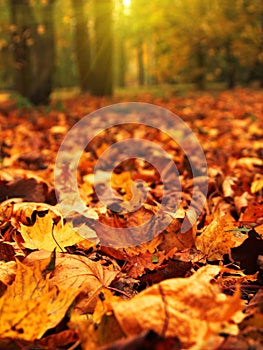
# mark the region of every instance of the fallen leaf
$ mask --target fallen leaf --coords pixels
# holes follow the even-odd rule
[[[163,241],[160,245],[159,250],[163,250],[167,253],[168,252],[172,249],[175,251],[181,251],[185,249],[193,247],[195,243],[196,229],[196,225],[193,225],[187,232],[183,232],[183,234],[180,230],[181,226],[181,224],[178,220],[174,219],[173,219],[172,223],[167,227],[163,235]]]
[[[255,314],[258,312],[262,312],[261,308],[263,303],[263,291],[261,288],[256,294],[250,301],[245,310],[245,312],[246,316],[250,316]]]
[[[51,285],[56,285],[61,289],[66,291],[72,288],[83,292],[83,297],[77,307],[78,307],[80,313],[84,313],[93,311],[97,300],[98,295],[101,289],[110,285],[110,284],[117,275],[119,271],[113,271],[102,266],[99,262],[95,262],[86,257],[72,254],[56,253],[56,264],[55,269],[52,274],[52,278],[50,280]],[[24,261],[25,264],[31,266],[31,264],[40,261],[45,260],[49,253],[43,250],[29,254]]]
[[[115,300],[117,303],[120,299],[121,300],[119,296],[114,296],[112,292],[109,289],[103,288],[100,292],[93,315],[92,316],[92,321],[98,325],[101,321],[104,315],[111,314],[112,312],[112,304]]]
[[[240,294],[238,290],[233,296],[227,296],[221,293],[216,285],[211,283],[211,279],[215,277],[220,271],[220,267],[208,265],[200,269],[189,278],[168,279],[147,289],[128,301],[114,302],[113,307],[114,314],[126,335],[129,336],[135,335],[147,330],[153,330],[158,334],[164,337],[178,337],[184,348],[196,345],[196,349],[206,348],[206,343],[211,336],[215,336],[222,328],[223,324],[230,324],[233,317],[243,309],[243,303],[240,299]]]
[[[234,220],[231,215],[226,213],[221,216],[216,216],[213,220],[196,239],[196,247],[206,256],[209,261],[218,260],[222,260],[224,255],[230,253],[230,249],[235,247],[241,245],[247,237],[246,235],[236,230],[235,224]]]
[[[262,236],[263,236],[263,224],[260,225],[254,228],[257,233]]]
[[[252,229],[248,234],[248,236],[245,241],[241,245],[237,247],[233,247],[231,250],[231,256],[233,260],[240,263],[240,267],[243,269],[246,274],[253,274],[259,270],[258,260],[258,256],[263,254],[263,239]]]
[[[47,258],[40,264],[39,262],[29,267],[17,261],[17,271],[15,280],[11,286],[8,286],[6,291],[0,300],[0,312],[1,316],[0,337],[29,340],[39,339],[47,330],[54,327],[59,323],[74,300],[79,293],[78,289],[73,289],[63,290],[59,289],[55,286],[52,287],[48,278],[43,278],[43,271],[51,259]]]
[[[51,186],[44,180],[34,174],[27,171],[13,171],[11,173],[1,170],[0,175],[0,202],[1,202],[9,198],[23,198],[24,201],[31,202],[48,202],[53,205],[56,201],[55,194]]]
[[[243,214],[242,216],[241,214],[239,221],[245,224],[251,225],[253,226],[258,225],[262,223],[263,211],[263,204],[260,204],[256,202],[250,202]]]
[[[127,265],[125,267],[125,271],[126,269],[128,275],[134,278],[136,278],[142,275],[147,270],[154,271],[152,270],[158,269],[158,268],[163,262],[165,258],[164,252],[159,252],[154,254],[147,252],[143,252],[145,253],[140,253],[137,255],[129,256]],[[153,261],[153,257],[154,257],[158,258],[156,262]]]
[[[248,168],[249,170],[253,170],[253,167],[256,166],[262,166],[263,164],[263,160],[259,158],[253,157],[245,157],[241,158],[240,157],[237,161],[236,159],[236,164],[241,167]]]
[[[7,285],[12,283],[15,277],[16,271],[16,263],[15,261],[3,262],[5,261],[0,261],[0,281]]]
[[[251,185],[251,193],[253,194],[258,192],[262,190],[263,188],[263,175],[260,174],[256,174],[254,177],[254,179]]]
[[[237,178],[229,176],[227,176],[224,180],[222,184],[222,188],[224,196],[224,197],[228,197],[233,198],[235,193],[234,189],[236,185],[237,179]]]
[[[98,350],[102,346],[106,344],[110,344],[115,341],[121,338],[126,337],[116,319],[113,315],[106,316],[106,315],[103,316],[100,324],[93,323],[91,320],[87,320],[87,316],[83,317],[79,315],[73,314],[71,318],[69,323],[69,327],[75,331],[79,336],[81,344],[81,348],[84,350]]]
[[[0,240],[0,254],[1,260],[8,262],[9,261],[14,260],[15,252],[15,250],[13,246],[13,243]]]
[[[65,330],[55,334],[49,335],[41,339],[37,342],[37,345],[43,348],[48,349],[60,349],[60,348],[72,345],[72,343],[77,343],[79,339],[76,333],[72,330]]]
[[[65,251],[65,247],[73,245],[78,242],[82,241],[84,238],[77,234],[75,230],[67,223],[63,224],[62,219],[57,223],[53,220],[51,212],[36,212],[36,219],[33,225],[29,226],[20,223],[20,232],[24,240],[23,247],[33,250],[38,249],[44,249],[48,251],[53,251],[55,247],[61,251]]]

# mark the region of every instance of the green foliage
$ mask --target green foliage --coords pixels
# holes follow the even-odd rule
[[[158,256],[154,255],[152,257],[152,262],[154,263],[158,263],[159,261]]]
[[[56,110],[60,112],[64,111],[65,109],[65,107],[62,101],[61,100],[57,100],[55,104],[55,110]]]
[[[15,100],[15,104],[16,108],[20,110],[23,109],[33,109],[33,106],[31,102],[27,98],[17,94],[11,94],[10,99],[14,99]]]

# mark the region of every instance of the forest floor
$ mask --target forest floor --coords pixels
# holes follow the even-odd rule
[[[263,349],[263,90],[239,88],[231,91],[193,92],[164,95],[155,93],[120,93],[114,98],[96,98],[84,95],[52,101],[50,106],[35,108],[25,104],[23,100],[4,100],[0,107],[0,231],[0,349],[127,349],[221,349]],[[122,125],[117,112],[109,106],[128,101],[147,103],[165,108],[181,118],[182,124],[169,125],[172,133],[167,133],[167,126],[158,113],[159,107],[146,109],[150,123],[132,124],[137,120],[132,108],[121,112],[128,114],[131,121]],[[73,135],[66,147],[69,156],[59,161],[59,147],[72,127],[82,118],[88,121],[78,137],[81,143],[85,133],[93,140],[83,149],[75,176],[78,184],[78,196],[84,204],[85,217],[80,213],[72,180],[72,169],[68,159],[78,151]],[[177,170],[176,182],[169,167],[171,159]],[[55,191],[63,198],[64,210],[58,205]],[[142,139],[148,152],[142,152],[136,139]],[[102,160],[97,177],[93,176],[95,165]],[[113,146],[125,140],[131,142],[113,150]],[[135,155],[127,160],[122,154],[122,150]],[[200,152],[199,143],[205,155],[205,163]],[[107,150],[111,145],[113,154],[108,156]],[[163,196],[167,207],[162,207]],[[54,173],[58,180],[55,188]],[[152,127],[156,120],[159,127]],[[180,196],[180,204],[174,207]]]

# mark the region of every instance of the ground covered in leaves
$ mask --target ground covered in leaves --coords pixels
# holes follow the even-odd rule
[[[263,345],[263,107],[262,90],[237,89],[218,93],[190,93],[186,95],[157,98],[150,95],[109,100],[83,96],[61,102],[53,101],[50,106],[36,109],[15,106],[15,101],[7,101],[0,106],[1,137],[0,206],[0,349],[7,349],[201,349],[261,349]],[[89,213],[89,222],[82,222],[78,217],[66,222],[57,204],[54,186],[54,170],[57,152],[64,137],[72,126],[85,115],[104,106],[122,101],[142,101],[165,107],[180,116],[194,132],[204,150],[208,167],[208,191],[204,207],[196,223],[185,232],[180,232],[183,219],[191,220],[189,209],[193,187],[193,175],[182,149],[170,138],[158,130],[141,125],[135,128],[130,125],[116,127],[101,133],[87,146],[80,159],[77,176],[80,195]],[[158,172],[149,162],[138,159],[122,160],[112,174],[102,168],[99,180],[95,183],[92,174],[97,161],[109,146],[123,139],[140,137],[161,145],[170,155],[178,169],[181,186],[181,205],[175,212],[166,212],[162,219],[169,217],[171,222],[162,233],[155,235],[156,226],[148,227],[137,234],[146,236],[145,243],[124,248],[109,247],[102,244],[108,234],[97,223],[122,229],[141,225],[155,214],[162,199],[163,185]],[[146,200],[141,202],[142,188],[135,200],[142,205],[134,211],[115,211],[116,205],[120,208],[133,198],[135,179],[143,179],[148,191]],[[118,199],[118,203],[100,202],[94,189],[95,185],[103,192],[106,184],[110,185]],[[78,234],[85,224],[88,237],[98,236],[101,241],[95,242]],[[176,200],[177,189],[171,185],[169,196],[171,202]],[[129,234],[125,235],[125,243],[129,244]],[[202,188],[202,173],[198,183]],[[66,182],[67,171],[62,169]],[[201,203],[195,202],[196,211]]]

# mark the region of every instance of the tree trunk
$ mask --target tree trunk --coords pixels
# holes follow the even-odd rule
[[[260,26],[261,30],[260,43],[259,48],[260,46],[258,58],[259,70],[259,79],[261,88],[263,88],[263,60],[262,56],[263,48],[263,0],[261,0],[261,4],[260,19]]]
[[[113,46],[112,21],[112,0],[94,0],[95,21],[94,30],[95,28],[95,33],[94,54],[92,60],[92,71],[91,94],[97,96],[111,96],[113,92]]]
[[[117,59],[118,65],[117,77],[118,79],[118,86],[121,87],[125,87],[126,83],[125,81],[126,65],[127,65],[126,58],[126,54],[124,38],[122,37],[119,38],[117,54],[118,55]]]
[[[229,89],[233,89],[235,87],[236,83],[236,65],[237,63],[235,58],[232,52],[231,44],[231,40],[226,43],[225,49],[226,47],[226,54],[227,72],[227,85]]]
[[[115,58],[114,63],[115,61],[115,67],[114,74],[116,75],[117,85],[122,88],[126,86],[125,76],[126,74],[127,65],[126,44],[125,46],[126,40],[126,35],[128,22],[125,14],[125,10],[123,0],[118,0],[118,7],[119,11],[116,15],[119,19],[117,23],[117,27],[115,29]]]
[[[40,5],[39,14],[40,20],[36,21],[32,5],[26,0],[10,0],[12,23],[16,26],[16,30],[13,34],[12,38],[15,66],[15,82],[16,90],[23,96],[29,99],[31,103],[36,105],[48,103],[50,94],[52,91],[52,78],[54,70],[54,60],[55,52],[54,43],[53,10],[54,0]]]
[[[138,43],[137,53],[138,71],[138,83],[141,87],[142,86],[145,84],[145,71],[144,67],[143,50],[143,44],[141,40]]]
[[[197,45],[196,57],[197,71],[194,80],[195,83],[200,90],[204,90],[206,85],[205,72],[206,56],[203,48],[199,42]]]
[[[76,52],[76,57],[79,76],[79,80],[80,86],[82,92],[89,91],[91,86],[91,78],[90,69],[91,71],[90,62],[90,41],[88,28],[87,23],[87,17],[85,16],[84,5],[84,0],[72,0],[72,5],[74,12],[76,20],[75,34]]]

